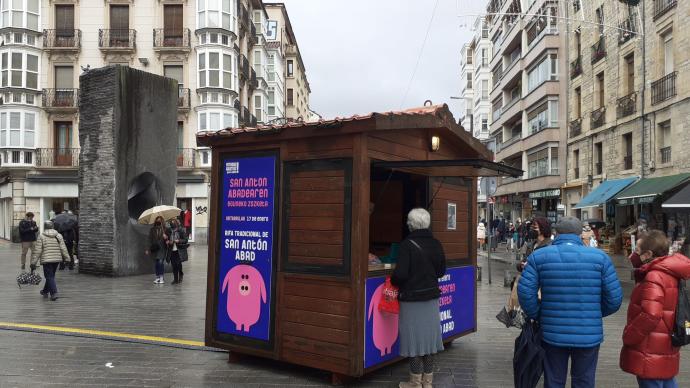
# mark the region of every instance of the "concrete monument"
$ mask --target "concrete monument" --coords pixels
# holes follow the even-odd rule
[[[176,161],[177,145],[177,108],[178,86],[175,80],[122,66],[110,66],[89,70],[80,76],[80,114],[79,137],[81,149],[79,160],[79,272],[110,276],[121,276],[153,272],[153,261],[143,254],[148,245],[148,232],[150,227],[136,224],[138,217],[145,209],[161,204],[172,205],[177,177]]]

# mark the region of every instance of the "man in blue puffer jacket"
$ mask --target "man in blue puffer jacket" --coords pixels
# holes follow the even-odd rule
[[[614,267],[608,255],[597,249],[584,246],[580,237],[582,226],[580,220],[574,217],[564,217],[554,226],[557,236],[550,246],[538,250],[528,257],[528,261],[518,285],[518,294],[520,305],[529,317],[540,322],[543,333],[543,346],[545,350],[544,371],[544,388],[565,387],[569,359],[572,359],[571,379],[573,388],[594,387],[599,346],[603,341],[603,317],[616,313],[622,302],[622,290]],[[541,300],[537,295],[541,290]]]

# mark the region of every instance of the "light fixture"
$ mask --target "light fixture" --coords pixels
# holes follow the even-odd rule
[[[139,59],[138,57],[139,62],[144,66],[148,66],[149,62],[148,58],[144,57],[140,57]]]
[[[432,152],[435,152],[439,150],[440,146],[440,137],[435,135],[431,137],[431,148]]]

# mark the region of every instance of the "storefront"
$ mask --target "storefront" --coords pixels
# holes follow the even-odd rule
[[[40,229],[42,230],[44,221],[51,219],[64,211],[70,211],[76,214],[79,212],[79,206],[78,183],[76,175],[55,176],[51,175],[29,175],[24,185],[24,195],[26,203],[26,212],[33,212]]]
[[[206,180],[204,175],[200,174],[198,175],[182,175],[178,176],[175,194],[176,198],[175,205],[182,210],[181,220],[181,224],[187,228],[190,235],[190,242],[201,243],[206,243],[207,239],[208,223],[208,213],[209,209],[208,202],[208,196],[209,184]]]
[[[594,219],[603,221],[610,225],[615,225],[615,203],[612,201],[615,196],[630,185],[637,181],[638,177],[631,177],[619,179],[603,181],[592,191],[578,202],[573,208],[580,211],[582,220]]]
[[[690,182],[690,173],[669,176],[649,178],[642,178],[616,195],[615,199],[617,204],[615,222],[622,228],[637,224],[640,219],[646,219],[648,228],[658,229],[668,231],[668,213],[662,211],[662,202],[682,189],[686,184]]]
[[[690,231],[690,185],[686,185],[682,189],[672,196],[662,204],[662,211],[667,214],[668,225],[667,234],[671,240],[675,251],[683,244]]]
[[[549,190],[537,191],[528,193],[528,198],[531,202],[532,206],[531,217],[545,217],[552,223],[557,222],[558,218],[563,215],[563,210],[559,206],[561,203],[561,189],[547,189]]]

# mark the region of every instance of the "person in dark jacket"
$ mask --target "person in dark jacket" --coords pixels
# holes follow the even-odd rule
[[[68,264],[69,270],[74,270],[74,255],[73,257],[74,243],[76,238],[76,234],[73,227],[72,229],[63,230],[59,232],[62,236],[64,240],[70,259]],[[65,266],[61,264],[60,268],[61,270],[65,268]]]
[[[171,237],[167,242],[169,253],[170,251],[170,262],[172,266],[174,279],[172,284],[177,284],[183,281],[184,274],[182,269],[182,262],[187,261],[188,255],[187,256],[188,237],[185,228],[181,227],[179,220],[176,218],[171,221],[171,226],[167,231],[167,235]]]
[[[573,387],[594,387],[599,347],[603,339],[603,318],[616,312],[622,303],[622,291],[616,271],[609,257],[601,250],[584,246],[580,237],[582,226],[580,220],[574,217],[563,217],[555,226],[557,236],[551,245],[537,250],[530,255],[518,285],[518,296],[521,307],[528,317],[539,321],[543,333],[544,363],[544,388],[565,387],[569,361],[572,360],[571,375]],[[541,290],[541,300],[537,297]]]
[[[149,244],[149,248],[145,250],[145,254],[150,256],[155,262],[155,272],[156,278],[153,283],[160,284],[164,284],[164,267],[168,252],[168,244],[169,236],[166,229],[164,218],[159,216],[155,219],[153,227],[150,229],[148,242]]]
[[[22,271],[26,270],[26,256],[29,249],[33,255],[37,238],[37,233],[39,229],[34,219],[34,214],[31,212],[27,212],[24,219],[19,224],[19,231],[22,250],[21,251],[20,262]]]
[[[437,279],[446,273],[445,255],[441,243],[433,237],[430,229],[430,215],[425,209],[417,208],[409,211],[407,223],[410,233],[405,240],[401,243],[397,265],[391,277],[391,282],[399,288],[400,311],[399,320],[400,355],[410,358],[410,381],[400,383],[400,387],[408,388],[417,387],[431,387],[433,378],[433,354],[444,350],[440,328],[439,301],[440,292]]]
[[[675,377],[678,373],[680,357],[679,348],[672,345],[671,337],[678,300],[679,281],[690,278],[690,259],[679,253],[668,255],[669,243],[665,234],[657,230],[652,230],[640,240],[637,246],[641,265],[638,270],[643,276],[633,289],[627,315],[627,323],[623,332],[623,346],[620,357],[620,365],[621,369],[636,376],[639,387],[678,388]]]

